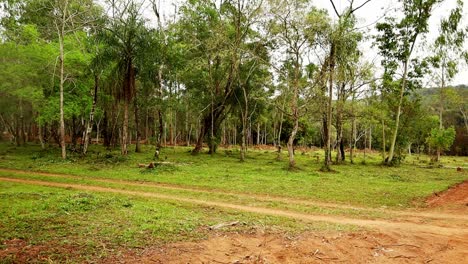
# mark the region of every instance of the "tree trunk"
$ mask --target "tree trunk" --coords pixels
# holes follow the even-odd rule
[[[216,107],[212,107],[212,111],[208,112],[203,119],[199,132],[197,142],[195,147],[192,151],[192,154],[196,155],[201,151],[203,146],[203,142],[208,132],[210,132],[209,153],[212,154],[216,152],[215,143],[214,141],[219,129],[220,123],[224,120],[222,120],[221,116],[225,109],[225,105],[221,103],[217,103]]]
[[[45,145],[43,135],[43,131],[42,133],[43,128],[39,125],[38,126],[38,134],[40,135],[38,135],[41,146],[42,151],[43,150],[45,149]]]
[[[401,109],[403,102],[404,93],[406,86],[406,82],[408,70],[408,66],[409,60],[407,60],[404,65],[404,71],[402,79],[402,85],[401,83],[399,102],[397,110],[396,117],[395,127],[393,131],[391,144],[390,146],[389,155],[386,161],[387,164],[391,164],[393,160],[394,156],[396,141],[398,134],[399,125],[400,121]]]
[[[288,140],[287,144],[289,161],[289,167],[291,168],[295,167],[296,163],[294,157],[294,140],[298,130],[299,124],[299,119],[298,121],[297,113],[294,119],[294,124],[293,129]]]
[[[325,160],[324,164],[325,170],[330,170],[331,160],[331,132],[332,112],[332,108],[333,86],[334,79],[335,57],[335,44],[332,42],[330,50],[329,65],[329,89],[328,93],[327,116],[327,131],[326,131],[328,135],[326,137],[327,141],[326,142]]]
[[[94,88],[93,101],[92,108],[90,114],[89,120],[85,131],[84,143],[83,148],[83,154],[86,154],[87,152],[89,142],[90,134],[91,134],[94,120],[94,115],[97,102],[98,84],[98,77],[95,73],[94,78],[95,83]]]
[[[343,162],[345,156],[344,152],[343,139],[342,117],[341,104],[343,102],[339,102],[340,106],[337,106],[336,124],[337,134],[336,138],[337,146],[336,163],[339,164]]]
[[[260,145],[260,123],[257,123],[257,139],[256,142],[257,140],[257,145]]]
[[[460,111],[463,117],[464,122],[466,131],[468,134],[468,118],[465,112],[462,107],[460,107]]]
[[[242,113],[242,123],[241,140],[240,158],[241,163],[245,161],[245,154],[247,146],[246,145],[247,120],[246,120],[247,118]]]
[[[382,121],[382,157],[384,162],[385,162],[386,152],[386,146],[385,129],[385,123],[383,118]]]
[[[439,109],[439,129],[442,130],[443,128],[443,110],[442,105],[441,105]],[[437,147],[436,154],[436,162],[440,162],[441,150],[441,148],[439,147]],[[442,102],[440,103],[442,104]]]
[[[136,139],[135,153],[140,153],[141,151],[141,147],[140,143],[141,139],[140,127],[139,108],[137,100],[137,96],[135,96],[134,101],[134,109],[135,121]]]
[[[129,113],[129,100],[126,98],[124,101],[124,117],[122,130],[121,143],[121,154],[125,156],[126,155],[128,154],[127,145],[128,137],[128,133]]]
[[[356,131],[356,118],[354,114],[354,106],[353,108],[352,126],[351,129],[351,136],[350,153],[350,160],[351,164],[354,164],[354,151],[356,147],[356,136],[357,138]],[[354,103],[354,95],[353,97],[353,105]]]
[[[64,85],[65,81],[64,70],[64,42],[63,44],[64,39],[64,35],[63,35],[65,23],[63,22],[62,28],[59,32],[59,48],[60,56],[59,54],[60,72],[60,127],[60,135],[61,155],[62,159],[66,159],[66,152],[65,133],[64,110]],[[66,13],[64,10],[63,19],[64,21],[65,19]],[[65,0],[65,5],[67,5],[68,0]]]
[[[161,109],[158,109],[158,116],[159,130],[157,142],[157,147],[159,150],[162,146],[162,142],[164,131],[164,124],[163,120],[162,113]]]

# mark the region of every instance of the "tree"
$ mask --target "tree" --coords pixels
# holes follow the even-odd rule
[[[456,133],[454,128],[452,127],[448,127],[450,128],[444,129],[436,128],[432,129],[430,135],[427,139],[427,143],[432,147],[437,149],[438,150],[435,158],[436,158],[435,162],[440,162],[440,155],[439,151],[442,150],[446,150],[450,148],[453,143],[455,139],[455,135]]]
[[[230,14],[230,1],[223,2],[219,5],[207,0],[188,1],[181,9],[181,16],[176,26],[179,43],[183,48],[185,59],[184,63],[179,72],[179,80],[193,97],[200,111],[200,122],[197,141],[192,153],[197,155],[202,149],[204,140],[208,136],[209,153],[216,152],[221,124],[235,102],[236,66],[237,61],[232,59],[232,45],[235,41],[235,34],[226,16]]]
[[[362,38],[361,34],[355,30],[355,26],[356,20],[353,14],[372,0],[368,0],[358,6],[354,6],[354,1],[350,1],[348,6],[341,14],[337,9],[333,0],[329,0],[338,18],[337,24],[333,25],[328,35],[327,48],[327,53],[324,66],[326,66],[328,83],[328,93],[326,107],[323,120],[325,143],[325,156],[323,170],[329,171],[332,160],[331,155],[332,148],[331,143],[332,113],[333,91],[336,80],[335,79],[336,69],[340,64],[345,68],[348,61],[356,60],[356,58],[359,58],[359,53],[357,49],[357,44]]]
[[[66,35],[75,33],[84,30],[85,26],[93,21],[93,18],[88,15],[93,8],[93,2],[88,0],[84,2],[83,1],[69,0],[53,0],[43,6],[49,10],[49,14],[51,17],[53,25],[55,29],[59,44],[59,71],[60,103],[60,132],[61,154],[63,159],[66,159],[65,127],[64,112],[64,86],[68,76],[65,76],[65,58],[64,43]]]
[[[236,0],[232,2],[230,8],[232,29],[234,37],[234,41],[231,47],[231,59],[234,63],[235,71],[234,77],[237,83],[236,86],[240,91],[241,95],[237,95],[239,92],[235,93],[236,98],[240,106],[239,108],[241,117],[242,128],[241,133],[241,143],[240,160],[244,162],[247,149],[247,124],[252,114],[249,107],[255,100],[254,109],[256,106],[256,102],[261,96],[262,89],[267,82],[270,75],[267,68],[269,59],[265,44],[260,34],[253,29],[259,22],[263,0],[255,1]]]
[[[113,76],[118,88],[113,91],[116,98],[124,101],[124,111],[121,142],[121,155],[128,155],[127,143],[128,145],[129,111],[130,105],[136,94],[136,81],[137,71],[136,66],[137,56],[144,53],[147,43],[144,39],[148,36],[140,10],[141,6],[132,0],[127,1],[112,1],[109,3],[112,11],[112,15],[105,26],[97,34],[98,41],[105,46],[96,57],[96,60],[107,62],[108,66],[112,68]],[[138,108],[135,104],[135,119],[138,145],[140,140],[138,117]]]
[[[443,130],[443,113],[447,107],[454,104],[457,96],[455,91],[447,88],[447,83],[451,81],[458,72],[458,66],[461,59],[468,61],[468,53],[464,48],[465,37],[468,32],[468,28],[462,28],[461,23],[463,6],[463,2],[459,0],[457,2],[457,6],[452,10],[447,18],[442,18],[439,27],[439,35],[436,39],[433,48],[434,55],[430,56],[428,59],[432,67],[433,67],[435,83],[440,88],[438,91],[437,106],[439,117],[439,129]],[[441,149],[437,149],[436,161],[440,161],[440,155]]]
[[[309,12],[309,1],[292,0],[292,1],[276,1],[271,1],[271,12],[273,16],[269,22],[269,32],[274,36],[279,45],[279,50],[286,52],[286,58],[282,58],[284,61],[281,69],[275,68],[279,71],[281,80],[285,83],[284,87],[289,97],[290,109],[287,113],[284,108],[280,110],[288,114],[294,123],[287,142],[289,162],[289,168],[295,167],[294,150],[294,141],[299,129],[299,119],[304,114],[305,102],[299,99],[304,97],[306,92],[306,88],[312,88],[316,85],[308,83],[305,73],[305,64],[303,55],[309,49],[314,49],[318,43],[318,39],[329,29],[329,23],[327,15],[324,11],[313,8]]]
[[[376,27],[379,33],[376,38],[376,43],[379,49],[379,53],[383,56],[382,65],[385,71],[383,77],[386,88],[394,89],[398,91],[398,98],[397,109],[395,115],[395,123],[391,138],[391,143],[388,157],[386,159],[386,164],[392,164],[395,153],[395,147],[399,130],[401,110],[403,103],[403,99],[408,87],[408,78],[411,63],[413,63],[412,56],[415,50],[417,41],[420,36],[428,32],[428,21],[432,13],[433,6],[441,0],[402,0],[403,16],[398,22],[396,18],[390,17],[386,18],[386,22],[378,23]],[[402,76],[400,80],[391,87],[390,87],[398,68],[402,68]]]

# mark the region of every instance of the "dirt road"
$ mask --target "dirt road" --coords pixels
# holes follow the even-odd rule
[[[162,263],[293,263],[362,262],[393,263],[397,262],[408,263],[463,263],[464,257],[468,255],[468,215],[436,211],[400,211],[388,210],[390,213],[410,217],[411,221],[371,219],[363,219],[341,216],[312,214],[265,207],[241,205],[233,203],[189,198],[153,192],[134,191],[91,185],[62,183],[46,180],[21,179],[1,176],[0,181],[72,189],[95,192],[102,192],[144,197],[173,201],[266,215],[286,217],[303,221],[318,221],[331,223],[356,225],[378,231],[367,231],[361,234],[351,233],[304,234],[298,237],[291,238],[284,234],[237,234],[215,233],[207,240],[195,243],[180,243],[169,245],[163,248],[145,249],[143,254],[129,251],[118,259],[111,257],[107,261]],[[308,205],[363,210],[385,210],[326,203],[319,203],[285,198],[231,193],[269,201],[278,201]],[[220,191],[157,184],[128,182],[104,179],[93,179],[93,181],[140,186],[144,185],[181,190],[214,193]],[[53,177],[76,178],[77,176],[0,169],[5,172]],[[438,219],[428,224],[426,219]]]

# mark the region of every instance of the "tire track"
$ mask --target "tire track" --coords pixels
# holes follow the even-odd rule
[[[50,187],[69,188],[77,190],[110,193],[144,197],[166,200],[220,208],[246,212],[266,215],[284,217],[311,222],[319,221],[340,224],[355,225],[365,227],[369,227],[384,230],[401,230],[407,232],[422,232],[436,234],[455,236],[466,236],[468,233],[468,229],[462,228],[458,228],[444,227],[425,224],[418,224],[406,222],[393,222],[381,220],[375,220],[359,219],[336,216],[315,215],[261,207],[247,206],[221,202],[217,202],[188,198],[179,197],[174,195],[169,195],[137,191],[133,191],[104,187],[85,185],[62,183],[34,180],[28,180],[12,178],[0,177],[0,181]]]
[[[139,187],[154,187],[162,189],[171,190],[186,191],[209,194],[229,195],[246,198],[255,199],[265,202],[280,202],[289,204],[293,203],[294,204],[310,206],[322,207],[338,209],[344,209],[360,211],[374,212],[391,214],[397,216],[416,217],[420,217],[438,219],[451,219],[468,221],[468,215],[461,215],[438,212],[399,211],[399,210],[386,209],[370,208],[355,206],[331,203],[302,200],[291,198],[254,194],[250,194],[228,191],[223,191],[179,186],[161,183],[151,183],[135,182],[123,180],[99,179],[83,176],[53,173],[0,168],[0,172],[5,172],[26,175],[37,175],[49,177],[55,177],[67,179],[86,179],[91,181],[103,183],[118,184]]]

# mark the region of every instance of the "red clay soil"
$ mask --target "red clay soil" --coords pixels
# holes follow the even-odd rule
[[[444,236],[424,233],[416,234],[406,234],[398,232],[324,233],[305,233],[295,237],[291,237],[284,234],[263,234],[259,232],[252,234],[214,234],[209,239],[199,242],[189,242],[177,243],[161,247],[150,248],[137,252],[128,251],[121,256],[103,260],[101,263],[220,263],[340,263],[465,263],[468,252],[468,236]]]
[[[465,263],[468,252],[468,235],[448,236],[424,233],[378,232],[363,231],[358,233],[322,232],[313,233],[309,232],[296,236],[290,236],[284,233],[278,234],[266,233],[258,231],[251,233],[213,233],[208,239],[197,242],[183,242],[160,246],[134,250],[122,249],[121,254],[114,251],[106,258],[100,258],[96,255],[85,258],[93,263],[195,263],[340,263]],[[0,259],[9,263],[35,263],[61,260],[74,262],[80,259],[83,263],[87,262],[71,248],[66,248],[55,245],[29,245],[23,240],[16,239],[3,242],[4,249],[0,249]]]
[[[426,201],[428,205],[432,207],[443,206],[451,206],[455,205],[460,206],[460,205],[464,206],[468,206],[468,180],[461,183],[452,187],[445,191],[440,193],[436,193],[433,195]]]

